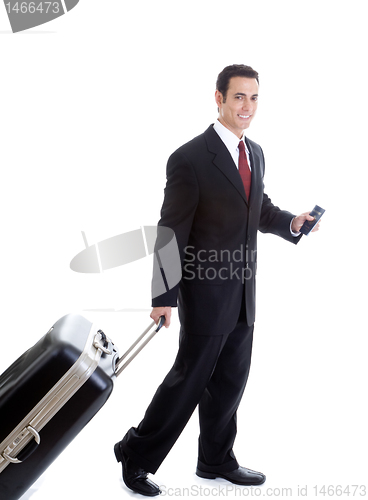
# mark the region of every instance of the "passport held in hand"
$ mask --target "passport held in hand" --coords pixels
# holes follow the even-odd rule
[[[310,215],[314,217],[314,221],[305,221],[303,225],[300,230],[301,234],[308,235],[312,230],[321,218],[322,216],[325,212],[325,210],[317,205],[316,205],[312,211],[311,210]]]

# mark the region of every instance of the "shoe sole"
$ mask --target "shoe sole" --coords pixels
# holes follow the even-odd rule
[[[199,477],[207,479],[212,479],[221,478],[226,480],[232,483],[233,484],[235,484],[243,486],[258,486],[262,484],[266,481],[266,477],[260,482],[257,483],[253,482],[246,483],[237,482],[229,480],[226,476],[219,473],[214,473],[202,471],[201,470],[197,468],[196,471],[196,475]]]
[[[209,479],[216,479],[218,476],[216,474],[207,472],[201,471],[198,469],[196,471],[196,475],[202,478]]]

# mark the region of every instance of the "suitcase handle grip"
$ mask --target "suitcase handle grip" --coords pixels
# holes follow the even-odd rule
[[[156,333],[161,329],[164,324],[166,319],[165,316],[160,316],[156,331],[155,331]]]
[[[151,330],[156,324],[154,321],[149,326],[138,338],[124,354],[117,360],[115,370],[115,375],[119,376],[121,373],[139,353],[145,346],[155,335],[162,327],[165,322],[165,316],[160,316],[159,321],[156,328],[145,340],[136,350],[125,362],[121,367],[121,364],[133,350],[144,338]]]
[[[18,464],[21,463],[29,457],[37,448],[41,441],[39,433],[31,426],[27,426],[18,437],[13,441],[17,441],[18,445],[27,435],[31,434],[34,438],[33,445],[31,445],[31,440],[24,449],[20,451],[18,455],[21,456],[22,460],[12,457],[4,451],[2,455],[4,459],[14,464]],[[25,432],[28,431],[28,433]]]

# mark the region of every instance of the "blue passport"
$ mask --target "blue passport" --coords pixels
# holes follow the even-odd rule
[[[305,221],[303,225],[300,230],[301,234],[308,235],[312,230],[321,218],[325,212],[325,210],[319,206],[317,204],[310,213],[310,215],[314,217],[314,221]]]

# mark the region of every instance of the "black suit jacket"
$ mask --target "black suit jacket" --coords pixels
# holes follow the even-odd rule
[[[255,321],[255,291],[257,256],[257,231],[273,233],[293,243],[297,243],[301,237],[294,238],[290,232],[290,223],[294,215],[275,206],[264,192],[263,180],[265,169],[262,147],[246,138],[246,142],[250,153],[252,173],[250,197],[248,201],[239,172],[227,148],[211,125],[205,132],[181,147],[170,156],[167,166],[167,181],[159,226],[169,227],[175,232],[182,264],[182,278],[179,284],[172,289],[153,299],[152,306],[179,306],[179,316],[183,328],[188,333],[204,335],[219,335],[232,331],[237,322],[243,297],[245,301],[247,322],[250,327]]]

